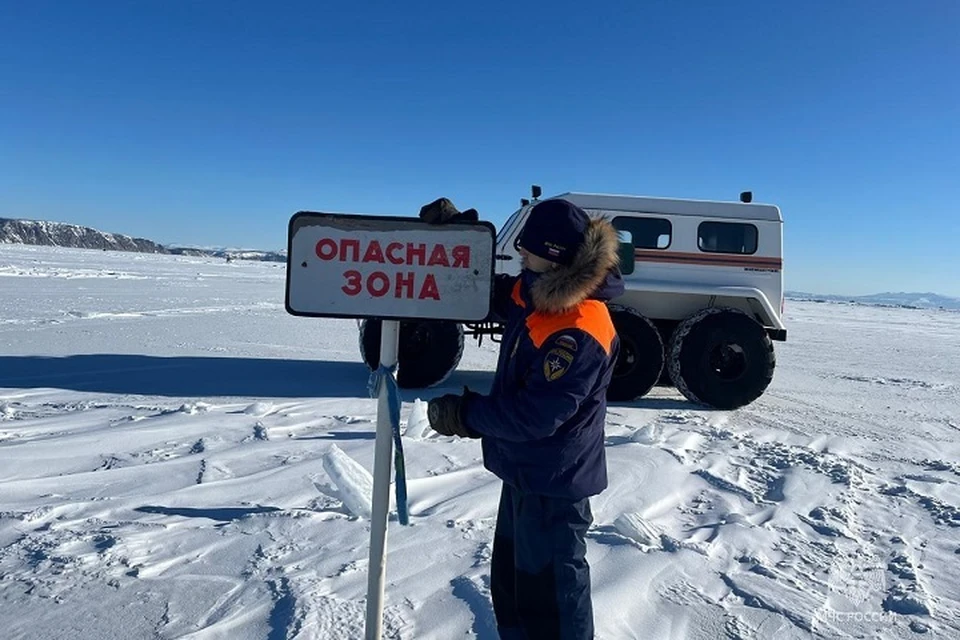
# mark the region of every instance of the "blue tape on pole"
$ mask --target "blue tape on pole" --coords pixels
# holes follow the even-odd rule
[[[404,458],[400,430],[400,409],[401,403],[398,385],[394,376],[395,367],[388,368],[382,365],[372,373],[368,385],[371,397],[379,397],[381,386],[386,384],[390,421],[394,444],[394,459],[396,503],[399,521],[401,525],[408,525],[407,492],[406,487]]]

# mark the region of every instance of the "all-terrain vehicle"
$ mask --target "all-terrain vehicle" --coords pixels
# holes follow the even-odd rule
[[[627,291],[608,305],[622,345],[607,398],[612,401],[630,401],[646,395],[656,384],[675,386],[690,401],[721,409],[742,407],[758,398],[771,382],[776,362],[772,342],[786,340],[786,329],[782,321],[783,301],[782,218],[777,206],[752,203],[752,194],[743,192],[738,203],[579,193],[557,195],[579,206],[592,217],[608,218],[620,234],[621,268]],[[398,385],[408,388],[426,387],[440,383],[458,366],[466,336],[498,338],[503,328],[494,323],[470,324],[436,321],[401,322],[398,370]],[[497,273],[519,274],[520,262],[515,242],[532,207],[539,201],[540,189],[534,185],[532,200],[525,199],[497,234]],[[380,321],[367,319],[360,326],[361,355],[370,367],[378,366]]]

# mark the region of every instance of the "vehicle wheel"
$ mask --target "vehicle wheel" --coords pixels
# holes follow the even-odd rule
[[[607,393],[607,399],[613,401],[629,401],[643,396],[657,383],[664,365],[664,352],[662,340],[658,331],[650,320],[635,310],[618,305],[609,305],[613,322],[620,340],[620,351],[614,367],[613,377]]]
[[[772,380],[775,364],[773,345],[763,326],[738,309],[716,307],[702,310],[682,322],[675,331],[669,346],[668,366],[671,378],[677,389],[690,401],[720,409],[734,409],[751,403],[763,393]]]
[[[400,388],[422,388],[438,384],[447,378],[456,368],[461,358],[464,344],[464,334],[462,326],[458,323],[446,321],[400,321],[397,380]],[[360,348],[363,361],[373,370],[379,366],[381,335],[381,319],[367,319],[362,322],[360,328]]]

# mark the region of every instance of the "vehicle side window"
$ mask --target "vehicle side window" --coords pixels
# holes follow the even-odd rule
[[[740,254],[752,254],[756,252],[758,247],[758,230],[754,225],[741,223],[713,222],[702,222],[698,228],[698,245],[701,251],[717,253]]]
[[[669,219],[657,218],[627,217],[623,216],[615,218],[612,222],[615,229],[629,233],[635,248],[640,249],[653,249],[660,250],[667,249],[672,241],[672,225]]]

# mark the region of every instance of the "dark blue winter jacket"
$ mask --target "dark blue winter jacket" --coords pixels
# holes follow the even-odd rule
[[[620,345],[605,302],[623,293],[623,284],[616,267],[618,240],[607,221],[592,221],[585,242],[572,264],[540,275],[525,270],[519,277],[498,276],[495,292],[494,312],[506,322],[494,384],[489,395],[467,394],[462,413],[466,426],[481,435],[485,467],[520,491],[575,500],[600,493],[607,485],[604,437],[606,394]]]

